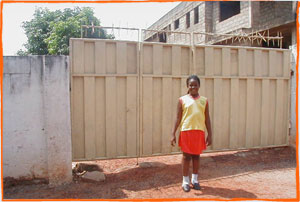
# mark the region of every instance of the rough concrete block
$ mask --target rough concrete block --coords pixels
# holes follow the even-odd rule
[[[87,172],[81,177],[84,179],[95,181],[99,182],[104,181],[105,181],[106,178],[105,177],[104,173],[97,171],[93,171],[91,172]]]

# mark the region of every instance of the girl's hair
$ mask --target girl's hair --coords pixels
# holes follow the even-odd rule
[[[200,87],[200,80],[198,76],[196,75],[191,75],[187,78],[186,83],[188,88],[189,81],[192,79],[196,80],[198,83]]]

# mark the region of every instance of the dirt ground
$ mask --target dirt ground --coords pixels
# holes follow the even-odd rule
[[[114,199],[149,199],[153,198],[160,199],[166,198],[173,199],[187,198],[216,199],[248,198],[251,199],[277,199],[296,198],[296,155],[294,150],[289,147],[280,147],[282,148],[262,149],[228,152],[208,153],[201,155],[200,162],[199,178],[202,189],[201,191],[192,190],[188,193],[183,192],[181,188],[182,177],[181,172],[181,155],[176,155],[142,158],[138,159],[139,165],[136,165],[137,159],[127,159],[105,160],[93,162],[98,164],[102,168],[106,178],[104,182],[88,182],[81,179],[74,179],[72,184],[55,187],[50,187],[46,184],[37,184],[25,185],[21,183],[17,185],[4,185],[4,199]]]

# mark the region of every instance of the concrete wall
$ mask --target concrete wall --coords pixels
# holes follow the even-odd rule
[[[187,12],[192,12],[190,13],[191,19],[191,27],[193,27],[194,23],[194,10],[193,10],[195,7],[204,5],[205,2],[183,2],[181,3],[166,14],[162,17],[156,22],[147,29],[156,29],[154,30],[162,29],[168,25],[171,24],[171,30],[174,31],[174,21],[180,18],[182,18],[180,23],[180,27],[175,31],[181,31],[179,30],[185,29],[185,16]],[[201,14],[204,14],[200,12],[201,10],[199,9],[199,16],[201,19]]]
[[[209,32],[226,33],[231,32],[238,29],[245,28],[249,28],[251,25],[251,16],[250,12],[251,8],[250,3],[246,1],[245,2],[241,1],[241,13],[231,17],[230,18],[220,22],[220,2],[183,2],[169,12],[148,28],[154,30],[161,30],[165,27],[171,24],[171,31],[182,32]],[[172,43],[176,42],[188,44],[190,42],[185,40],[177,34],[174,34],[176,37],[171,36],[168,42]],[[194,24],[194,8],[198,8],[199,12],[199,23]],[[188,29],[186,26],[186,13],[190,12],[190,23],[191,25]],[[179,27],[175,31],[174,27],[174,23],[178,18],[180,22]],[[209,38],[205,36],[197,40],[200,44]],[[144,38],[150,37],[149,36],[154,33],[149,32]]]
[[[23,176],[27,178],[33,177],[44,178],[48,176],[47,163],[47,152],[46,148],[47,144],[45,136],[45,130],[43,110],[43,78],[42,59],[41,55],[36,57],[4,57],[3,90],[3,173],[4,177],[10,176],[15,177],[19,177]]]
[[[258,23],[255,28],[259,29],[260,30],[265,29],[269,27],[275,27],[284,24],[290,23],[295,21],[295,14],[291,11],[293,11],[293,2],[289,1],[272,2],[268,1],[262,1],[260,2],[256,2],[256,4],[259,3],[259,12],[254,16],[255,20],[255,21],[259,21],[259,25]]]
[[[182,32],[187,32],[198,31],[205,32],[205,20],[206,19],[201,16],[205,14],[205,7],[206,3],[204,2],[183,2],[169,12],[148,28],[148,29],[155,30],[161,30],[168,26],[169,25],[171,25],[171,31]],[[175,43],[190,44],[190,39],[189,35],[185,36],[184,34],[173,34],[173,33],[167,37],[167,43]],[[199,17],[199,21],[196,25],[194,22],[194,9],[198,7]],[[186,15],[189,11],[190,13],[190,26],[188,29],[186,26]],[[144,39],[146,39],[151,36],[155,34],[154,32],[147,32],[145,36],[144,34]],[[175,29],[174,23],[178,18],[179,20],[179,28]],[[152,40],[157,42],[157,39]]]
[[[220,21],[220,2],[214,2],[213,7],[213,33],[228,33],[244,28],[250,28],[251,26],[251,22],[250,17],[251,19],[250,10],[250,2],[246,1],[241,1],[240,4],[240,13],[229,18],[223,21]]]
[[[260,2],[240,1],[240,13],[222,21],[220,21],[220,2],[214,2],[210,1],[206,2],[199,2],[183,2],[169,12],[148,28],[152,30],[163,30],[166,26],[171,25],[171,31],[182,32],[198,32],[221,33],[234,33],[240,31],[247,33],[254,31],[259,31],[272,28],[290,23],[295,21],[295,13],[293,10],[293,2],[288,1],[272,2]],[[171,34],[166,41],[170,43],[190,44],[190,38],[179,34]],[[198,44],[203,44],[205,43],[212,44],[225,39],[218,37],[213,37],[201,35],[198,35],[194,41]],[[194,9],[198,6],[199,8],[199,23],[194,24]],[[186,26],[186,13],[190,12],[190,19],[191,25],[188,29]],[[149,37],[156,34],[155,32],[147,32],[144,38],[150,41]],[[180,22],[178,27],[180,28],[174,29],[174,23],[178,18]],[[236,45],[262,46],[257,44],[243,44],[240,43]],[[156,38],[151,41],[158,41],[158,39]]]
[[[49,179],[49,184],[60,184],[72,181],[71,162],[71,140],[70,117],[69,84],[69,78],[68,57],[62,56],[31,56],[27,57],[13,56],[5,56],[4,61],[3,86],[3,177],[7,177],[31,179],[38,178],[44,178]]]
[[[240,1],[241,13],[220,22],[220,2],[207,2],[183,2],[169,12],[148,28],[151,29],[160,30],[170,24],[172,25],[172,31],[183,31],[187,32],[196,31],[202,31],[224,33],[243,28],[250,28],[259,29],[273,27],[295,21],[295,12],[293,12],[293,2],[289,1],[271,2],[267,1],[257,2]],[[194,13],[193,9],[199,5],[199,24],[194,25],[194,18],[193,20]],[[185,28],[185,14],[190,11],[191,19],[191,28]],[[174,21],[180,18],[180,25],[179,29],[174,30]],[[213,19],[211,24],[210,19]]]

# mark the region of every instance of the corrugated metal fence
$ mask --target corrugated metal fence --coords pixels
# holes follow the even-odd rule
[[[176,117],[176,108],[179,97],[187,93],[186,78],[193,73],[197,74],[201,81],[200,94],[207,97],[209,101],[213,135],[213,143],[208,151],[287,145],[289,115],[290,89],[289,85],[290,55],[289,50],[218,46],[197,46],[177,45],[158,43],[143,43],[124,41],[104,40],[72,39],[70,55],[71,73],[71,96],[73,160],[83,160],[130,157],[158,155],[180,152],[179,148],[170,146],[171,131]]]

